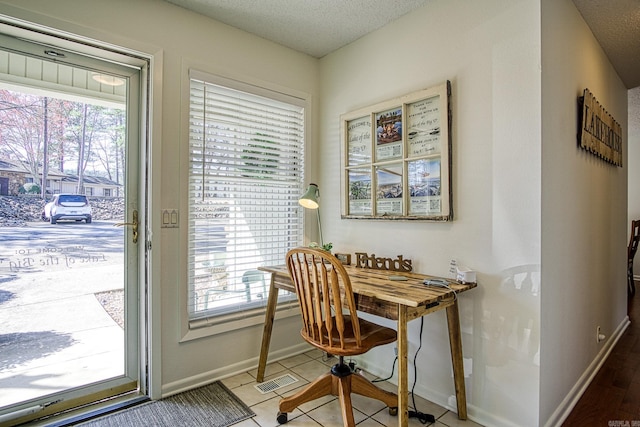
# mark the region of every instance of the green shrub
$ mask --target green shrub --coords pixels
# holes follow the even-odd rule
[[[22,186],[24,187],[20,189],[21,194],[22,193],[33,194],[39,194],[41,193],[41,189],[39,185],[34,183],[27,183]]]

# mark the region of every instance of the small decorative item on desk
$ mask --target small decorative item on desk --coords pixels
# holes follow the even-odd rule
[[[331,253],[331,249],[333,248],[333,244],[331,243],[326,243],[321,246],[316,242],[312,242],[309,244],[309,248],[318,249],[320,249],[328,252]]]
[[[351,254],[337,253],[335,255],[338,260],[344,265],[350,265],[351,263]]]
[[[396,259],[385,257],[378,257],[374,254],[369,255],[366,253],[360,253],[356,252],[356,267],[359,268],[385,270],[403,272],[408,272],[412,271],[412,261],[409,259],[404,259],[402,255],[398,255]]]
[[[464,266],[458,266],[457,269],[457,275],[456,279],[460,282],[464,284],[467,283],[476,283],[476,272]]]

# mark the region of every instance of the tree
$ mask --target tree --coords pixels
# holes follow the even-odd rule
[[[49,110],[48,114],[49,130],[49,165],[60,171],[65,171],[65,160],[67,159],[66,150],[66,141],[65,137],[66,129],[69,125],[68,118],[73,108],[75,103],[61,99],[49,98]]]
[[[66,139],[73,144],[72,149],[77,158],[76,170],[75,171],[78,177],[77,193],[84,193],[84,175],[88,165],[94,156],[92,149],[95,137],[99,132],[104,131],[104,121],[103,117],[104,107],[99,107],[84,103],[74,103],[73,107],[69,113],[67,132]]]
[[[5,90],[0,90],[0,142],[1,152],[10,158],[19,162],[30,174],[34,181],[38,182],[39,171],[43,158],[43,120],[42,101],[40,97],[32,95]]]
[[[99,176],[105,176],[120,183],[124,168],[125,122],[125,110],[107,108],[86,103],[72,102],[57,98],[36,96],[9,90],[0,90],[0,158],[21,163],[35,181],[41,183],[44,197],[47,179],[51,168],[66,173],[65,164],[73,162],[75,167],[73,172],[78,176],[77,193],[84,193],[84,178],[88,170]]]
[[[99,162],[106,171],[107,177],[111,180],[120,183],[120,178],[123,167],[121,160],[123,157],[121,151],[124,146],[125,140],[125,118],[123,110],[113,109],[107,109],[104,111],[103,122],[105,128],[104,132],[101,132],[101,137],[96,141],[95,154]]]
[[[41,195],[43,199],[46,197],[46,186],[48,171],[48,149],[49,145],[48,124],[48,98],[44,96],[43,103],[43,133],[44,137],[43,150],[43,166],[42,170],[41,191]]]

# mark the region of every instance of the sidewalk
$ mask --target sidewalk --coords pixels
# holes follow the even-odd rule
[[[73,255],[27,254],[36,267],[22,271],[17,267],[25,257],[18,257],[20,249],[6,250],[7,244],[0,255],[0,402],[0,407],[122,375],[124,371],[124,331],[107,313],[94,294],[123,286],[123,256],[116,253],[109,253],[104,262],[86,263],[79,262],[87,255],[77,254]],[[16,255],[8,258],[7,253]]]

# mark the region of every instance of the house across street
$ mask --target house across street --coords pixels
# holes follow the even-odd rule
[[[25,192],[25,186],[34,184],[41,185],[42,175],[38,177],[39,181],[35,182],[30,172],[18,162],[0,159],[0,195],[18,195]],[[84,195],[93,196],[116,197],[122,194],[122,185],[108,178],[89,175],[84,175],[83,180]],[[77,189],[79,176],[54,170],[49,170],[47,174],[47,194],[66,193],[77,193]]]

